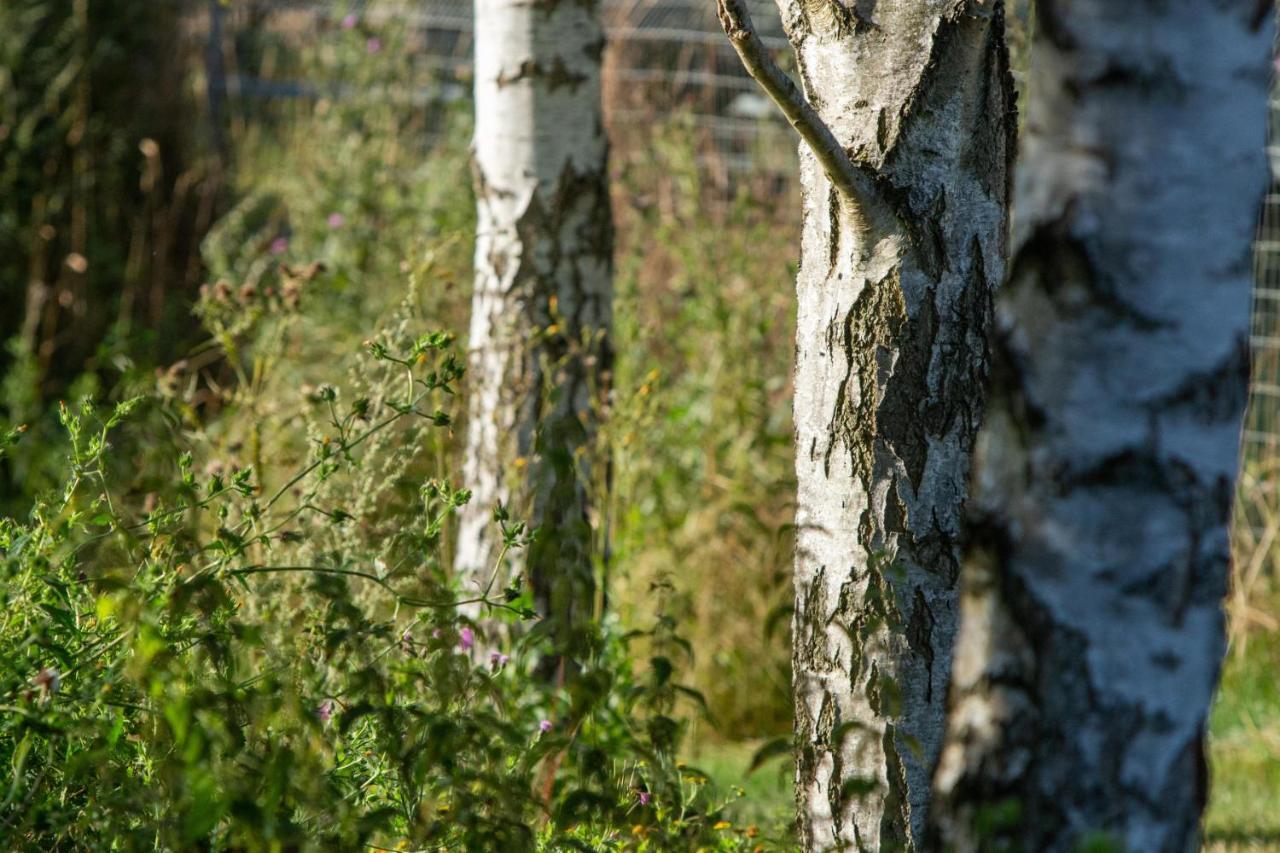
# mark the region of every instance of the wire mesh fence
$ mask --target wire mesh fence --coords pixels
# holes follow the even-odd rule
[[[417,0],[411,3],[326,0],[252,0],[225,8],[218,0],[210,0],[200,13],[206,16],[208,39],[220,41],[207,49],[211,104],[231,100],[290,100],[332,97],[390,100],[407,108],[425,108],[434,103],[464,102],[470,98],[474,30],[471,0]],[[735,176],[766,173],[788,181],[795,173],[795,144],[790,131],[744,71],[720,29],[711,0],[603,0],[603,12],[609,46],[605,55],[605,106],[607,122],[614,139],[629,139],[678,114],[708,140],[699,162],[717,184],[732,188]],[[1254,365],[1250,404],[1242,435],[1245,463],[1280,459],[1280,187],[1277,183],[1267,195],[1260,218],[1255,256],[1256,279],[1251,341]],[[320,49],[317,36],[353,20],[375,29],[393,27],[403,33],[403,74],[398,87],[367,91],[351,80],[315,80],[281,57]],[[752,14],[764,42],[787,57],[787,41],[773,0],[750,0]],[[1280,164],[1280,144],[1270,150],[1273,163]],[[1279,101],[1272,114],[1280,118]]]
[[[1280,184],[1273,184],[1264,198],[1255,245],[1255,280],[1250,344],[1253,358],[1253,366],[1250,404],[1243,432],[1244,454],[1246,460],[1270,459],[1280,455]],[[1273,179],[1280,177],[1280,146],[1269,147]],[[1280,116],[1280,100],[1272,103],[1273,129]]]

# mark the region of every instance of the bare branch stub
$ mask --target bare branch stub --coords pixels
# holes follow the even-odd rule
[[[757,81],[812,150],[828,176],[840,191],[852,201],[864,201],[870,194],[871,176],[850,158],[832,132],[788,75],[776,64],[759,38],[744,0],[717,0],[717,12],[721,25],[748,73]]]

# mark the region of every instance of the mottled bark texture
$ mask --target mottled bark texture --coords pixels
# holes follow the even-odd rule
[[[461,516],[456,567],[470,590],[484,590],[496,571],[495,593],[516,574],[528,573],[540,615],[552,619],[558,644],[568,643],[572,631],[589,617],[594,600],[590,452],[597,429],[598,403],[610,369],[612,224],[607,189],[607,144],[601,117],[601,59],[605,41],[595,0],[476,0],[475,89],[476,121],[474,151],[478,216],[469,372],[470,406],[464,478],[474,497]],[[542,529],[529,550],[502,556],[502,540],[491,514],[497,501],[509,506],[512,516]]]
[[[804,222],[798,304],[795,410],[798,476],[796,606],[793,628],[798,810],[803,844],[809,850],[915,848],[923,832],[930,776],[941,740],[956,607],[960,524],[972,443],[980,422],[991,299],[1004,271],[1014,109],[1000,3],[995,0],[778,0],[807,96],[820,128],[796,105],[782,107],[807,142],[800,148]],[[743,32],[740,3],[721,0],[721,19],[748,67],[779,102],[789,98],[785,85],[773,85]],[[822,145],[829,134],[841,149],[835,156]]]
[[[1026,125],[1015,196],[1015,237],[1010,280],[999,297],[988,413],[975,453],[971,538],[964,560],[961,633],[957,643],[947,740],[939,766],[930,831],[932,849],[1072,851],[1107,837],[1117,851],[1193,851],[1206,785],[1204,726],[1224,646],[1221,604],[1228,578],[1228,522],[1247,376],[1252,234],[1266,175],[1263,156],[1271,34],[1253,26],[1256,0],[1041,0],[1038,5]]]

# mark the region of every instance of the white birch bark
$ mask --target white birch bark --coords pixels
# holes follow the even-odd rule
[[[1010,278],[998,301],[989,409],[975,455],[972,537],[964,563],[961,634],[957,644],[947,742],[937,774],[931,837],[935,849],[1073,851],[1090,839],[1108,838],[1117,851],[1189,851],[1195,848],[1206,783],[1204,728],[1224,646],[1222,604],[1228,578],[1228,523],[1247,377],[1252,234],[1265,179],[1264,150],[1271,27],[1258,26],[1256,0],[1040,0],[1016,197],[1015,245]]]
[[[606,175],[607,145],[601,117],[601,57],[605,41],[595,0],[475,0],[475,168],[478,217],[468,383],[471,393],[464,478],[474,497],[460,518],[456,568],[471,592],[484,589],[498,562],[503,543],[490,515],[497,501],[510,507],[512,516],[541,527],[541,536],[526,553],[510,556],[498,570],[496,592],[517,572],[528,571],[540,615],[553,617],[565,632],[589,615],[593,599],[588,450],[596,431],[597,399],[611,369],[607,335],[610,322],[612,229]]]
[[[923,833],[931,770],[941,741],[955,618],[960,526],[971,445],[980,422],[991,297],[1003,275],[1014,118],[1001,3],[990,0],[778,0],[813,117],[745,35],[738,2],[721,0],[721,20],[747,66],[802,134],[803,238],[799,278],[795,407],[798,492],[793,652],[796,711],[797,797],[802,842],[807,850],[916,848]]]

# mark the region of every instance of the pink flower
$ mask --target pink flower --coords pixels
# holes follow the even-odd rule
[[[459,648],[465,652],[470,650],[474,644],[474,632],[470,626],[465,626],[460,629],[459,636]]]
[[[326,724],[331,720],[336,708],[336,702],[332,699],[324,699],[317,707],[315,712],[317,717],[322,724]]]
[[[277,237],[270,245],[270,250],[271,254],[278,255],[282,254],[287,251],[289,244],[288,238],[284,237]]]
[[[342,20],[341,25],[344,30],[349,30],[353,29],[357,26],[358,20],[357,14],[349,13]]]
[[[366,42],[366,49],[369,54],[375,54],[381,51],[382,43],[380,39],[376,37],[371,37]]]
[[[651,796],[650,792],[643,790],[637,790],[637,796],[639,804],[642,806],[648,805],[651,800]]]
[[[499,669],[507,664],[509,660],[509,656],[494,650],[490,655],[490,664],[493,669]]]
[[[339,212],[332,212],[327,218],[327,224],[332,229],[340,229],[345,223],[345,218],[343,214]]]
[[[551,721],[548,719],[542,719],[539,724],[539,729],[543,734],[550,732],[553,726]]]

